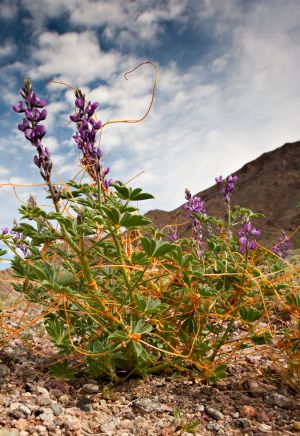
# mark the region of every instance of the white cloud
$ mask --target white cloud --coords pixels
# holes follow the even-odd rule
[[[4,41],[3,45],[1,46],[0,47],[0,58],[4,58],[13,54],[14,54],[17,48],[15,44],[15,43],[8,39],[9,40]]]
[[[2,0],[1,5],[1,18],[7,20],[13,19],[17,13],[17,0]]]
[[[99,42],[95,33],[91,31],[85,31],[80,33],[74,32],[65,33],[61,35],[55,32],[45,32],[40,35],[38,43],[39,47],[34,51],[33,56],[38,62],[39,66],[31,71],[30,76],[34,78],[43,76],[59,78],[72,83],[75,87],[79,85],[83,85],[97,79],[109,80],[118,67],[122,59],[121,54],[113,51],[107,52],[102,51]]]
[[[0,167],[0,176],[6,176],[10,174],[11,172],[7,167],[1,166]]]

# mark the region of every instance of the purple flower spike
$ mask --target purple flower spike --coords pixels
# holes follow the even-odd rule
[[[86,104],[84,95],[80,89],[75,90],[75,105],[78,110],[75,114],[70,116],[70,120],[76,123],[77,131],[73,138],[84,155],[81,160],[82,165],[85,167],[88,173],[95,181],[99,178],[104,188],[107,188],[109,184],[105,179],[106,176],[110,170],[100,164],[102,153],[99,147],[95,147],[96,137],[97,131],[102,127],[102,121],[97,121],[93,118],[95,111],[98,106],[98,103],[91,103],[90,101]]]
[[[288,250],[291,249],[292,245],[292,242],[283,230],[281,230],[281,235],[276,245],[272,248],[272,252],[284,259],[284,258],[288,256]]]
[[[26,105],[26,109],[22,108],[24,103],[20,102],[12,108],[17,112],[25,112],[25,117],[20,125],[18,125],[18,129],[22,131],[26,137],[37,150],[37,155],[35,155],[33,161],[40,169],[40,173],[44,179],[44,180],[49,181],[52,167],[53,165],[50,159],[50,154],[48,150],[43,148],[41,141],[46,133],[46,129],[44,125],[39,124],[39,122],[46,119],[48,110],[44,109],[42,111],[38,110],[46,105],[46,99],[40,99],[32,90],[32,86],[29,80],[25,79],[23,88],[20,90],[20,94],[24,100]]]
[[[175,230],[170,230],[169,233],[168,237],[169,241],[173,243],[174,242],[178,240],[178,238],[177,231]]]
[[[240,231],[238,231],[239,243],[239,252],[242,254],[247,254],[249,251],[257,248],[257,244],[255,240],[255,238],[260,236],[261,235],[261,231],[252,226],[251,222],[250,221],[246,221]]]
[[[225,180],[220,176],[215,178],[216,183],[219,184],[220,188],[220,192],[222,193],[225,200],[228,205],[230,202],[230,198],[236,182],[238,178],[236,175],[231,175]]]

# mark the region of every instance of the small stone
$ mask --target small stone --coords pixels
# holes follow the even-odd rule
[[[137,407],[144,411],[149,413],[154,412],[168,412],[174,410],[169,406],[165,404],[162,404],[158,399],[158,397],[154,397],[152,398],[141,398],[136,400],[134,404]]]
[[[223,430],[224,427],[222,425],[215,423],[211,422],[207,424],[206,428],[209,430],[215,431],[218,432],[222,430]]]
[[[251,393],[254,394],[261,395],[267,392],[274,390],[274,387],[270,385],[268,385],[264,383],[258,382],[254,380],[248,380],[247,385]]]
[[[50,404],[51,402],[51,398],[50,400],[49,394],[43,394],[39,397],[38,398],[38,404],[41,406],[45,406]]]
[[[77,407],[81,410],[85,412],[89,412],[90,410],[90,402],[89,400],[85,398],[80,398],[82,399],[79,399],[77,403]]]
[[[49,391],[45,388],[41,386],[37,386],[36,388],[36,392],[40,394],[49,396]]]
[[[54,415],[49,413],[43,413],[38,417],[42,420],[45,425],[50,424],[52,424],[54,420]]]
[[[70,402],[70,397],[67,395],[63,395],[59,397],[59,402],[66,405]]]
[[[274,392],[269,394],[268,394],[265,399],[267,403],[273,406],[275,406],[275,405],[281,408],[287,409],[292,408],[293,404],[294,405],[292,400],[288,398],[283,395]]]
[[[99,392],[99,387],[98,385],[89,383],[82,386],[82,392],[83,392],[87,394],[94,394]]]
[[[224,415],[218,410],[209,406],[205,406],[205,412],[211,417],[216,420],[222,420],[224,419]]]
[[[272,426],[262,423],[257,423],[257,427],[261,432],[266,433],[270,432],[272,430]]]
[[[63,408],[58,404],[56,403],[52,403],[51,402],[50,407],[52,410],[55,416],[57,416],[63,412]]]
[[[300,431],[300,421],[294,421],[293,426],[296,431]]]
[[[249,428],[251,426],[251,422],[246,418],[238,418],[240,419],[235,419],[234,421],[234,425],[238,428]]]
[[[28,427],[28,420],[24,418],[20,418],[15,425],[16,425],[16,427],[20,432],[25,431]]]
[[[41,434],[47,434],[46,431],[47,433],[47,428],[43,425],[36,425],[35,428],[36,431]]]
[[[231,416],[236,419],[239,418],[240,415],[239,412],[233,412],[232,411]]]
[[[19,436],[19,430],[17,429],[7,429],[3,428],[1,429],[0,430],[0,436]]]
[[[76,417],[70,416],[66,416],[64,420],[64,425],[66,430],[74,431],[79,429],[80,427],[80,423]]]
[[[263,411],[258,412],[257,414],[257,418],[259,422],[269,422],[270,420],[270,419],[266,412],[262,410]]]
[[[100,426],[100,430],[106,434],[111,436],[115,434],[115,430],[117,425],[120,423],[120,419],[118,418],[113,418],[109,421],[105,422]]]
[[[133,428],[132,427],[132,421],[128,419],[124,419],[124,421],[123,419],[121,423],[122,427],[122,428],[127,429]]]
[[[51,395],[55,397],[57,399],[64,395],[64,394],[60,389],[54,388],[56,389],[51,389]]]
[[[11,403],[10,408],[9,415],[17,419],[24,418],[25,418],[31,415],[31,410],[27,407],[24,405],[20,403]]]
[[[252,406],[248,405],[244,405],[239,408],[240,416],[246,418],[251,418],[256,416],[256,409]]]
[[[10,371],[9,367],[5,364],[1,363],[0,366],[0,377],[3,378],[4,378],[10,374]]]

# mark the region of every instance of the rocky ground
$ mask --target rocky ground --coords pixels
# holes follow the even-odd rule
[[[83,378],[67,381],[58,380],[50,377],[43,357],[33,350],[30,354],[19,339],[13,339],[8,346],[4,347],[0,355],[0,436],[55,435],[77,436],[82,435],[159,435],[163,436],[180,435],[289,435],[300,431],[300,395],[289,387],[277,373],[272,361],[259,352],[244,356],[238,363],[230,365],[228,371],[228,378],[220,381],[215,385],[204,380],[184,377],[178,374],[165,374],[144,380],[134,379],[117,386],[111,385],[107,382]],[[35,350],[42,350],[44,345],[41,339],[37,337],[32,339]]]
[[[159,435],[163,436],[184,435],[289,435],[300,432],[300,385],[294,384],[293,390],[283,376],[282,369],[283,361],[266,354],[264,348],[259,348],[231,363],[228,368],[228,377],[215,385],[200,378],[186,377],[180,374],[170,373],[150,377],[144,380],[133,379],[118,385],[112,385],[108,382],[83,378],[67,381],[51,378],[47,368],[48,358],[45,354],[53,352],[51,346],[43,336],[43,330],[37,325],[19,337],[15,334],[9,342],[0,347],[0,436],[55,435],[79,436],[102,435]],[[13,295],[11,289],[6,289],[0,295],[3,302],[18,303],[10,309],[5,309],[7,316],[2,324],[6,334],[18,328],[17,320],[24,316],[24,306],[18,294]],[[26,308],[26,315],[30,315],[30,310]],[[299,384],[300,376],[295,382]]]

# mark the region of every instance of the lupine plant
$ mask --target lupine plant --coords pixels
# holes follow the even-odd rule
[[[300,303],[294,291],[278,279],[278,270],[274,280],[259,269],[260,263],[280,259],[276,252],[263,248],[257,241],[261,233],[252,223],[262,216],[240,207],[231,208],[230,201],[238,177],[232,175],[224,180],[221,176],[216,179],[224,199],[224,213],[228,219],[210,216],[202,199],[186,190],[184,209],[191,224],[191,236],[179,239],[175,226],[171,226],[164,232],[153,227],[149,219],[139,213],[136,203],[154,197],[138,188],[133,189],[120,181],[107,180],[109,170],[102,161],[102,153],[95,141],[103,123],[96,117],[97,103],[89,102],[79,88],[75,92],[75,113],[69,117],[76,129],[73,138],[81,153],[81,166],[90,178],[90,182],[78,182],[73,179],[63,186],[55,184],[52,177],[52,163],[49,150],[42,145],[46,129],[40,122],[47,117],[46,102],[34,93],[30,81],[26,79],[20,93],[22,100],[13,108],[18,114],[25,114],[22,123],[18,126],[35,149],[34,163],[39,168],[55,210],[46,213],[32,198],[20,208],[21,222],[11,229],[3,228],[1,239],[16,254],[12,264],[15,276],[24,280],[14,287],[39,307],[47,334],[58,350],[57,362],[50,367],[51,375],[69,377],[81,371],[95,377],[107,377],[116,382],[132,376],[171,370],[190,372],[196,371],[204,377],[215,380],[226,375],[226,364],[232,356],[247,348],[263,344],[281,342],[289,336],[284,331],[287,327],[281,319],[280,310],[285,309],[293,316]],[[273,325],[270,317],[274,313],[280,322]]]

